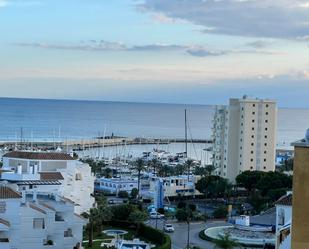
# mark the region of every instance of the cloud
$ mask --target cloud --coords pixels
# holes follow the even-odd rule
[[[0,0],[0,9],[2,7],[6,7],[8,4],[9,3],[5,0]]]
[[[0,8],[3,7],[13,6],[14,7],[20,7],[35,6],[39,6],[43,4],[43,2],[41,1],[25,0],[0,0]]]
[[[189,54],[193,56],[200,57],[217,56],[225,55],[229,53],[228,51],[214,51],[208,50],[202,47],[198,47],[200,48],[191,48],[186,51]]]
[[[115,51],[138,52],[177,52],[184,53],[191,56],[198,57],[202,57],[221,56],[229,54],[245,53],[274,55],[280,53],[273,51],[265,51],[257,49],[255,50],[220,50],[210,49],[206,46],[200,45],[190,45],[168,44],[157,44],[135,45],[130,46],[123,43],[117,42],[113,42],[102,40],[91,40],[87,41],[83,41],[79,43],[18,43],[14,43],[14,45],[25,47],[29,47],[45,49],[71,50],[86,51]]]
[[[265,48],[269,46],[270,44],[271,46],[271,43],[267,41],[263,40],[257,40],[257,41],[246,43],[245,46],[252,47],[258,49]]]
[[[308,0],[206,0],[195,0],[189,1],[181,0],[145,0],[145,2],[138,5],[139,10],[155,13],[162,13],[170,18],[184,20],[204,27],[203,33],[210,33],[255,37],[262,37],[285,38],[292,39],[309,35],[309,25]]]

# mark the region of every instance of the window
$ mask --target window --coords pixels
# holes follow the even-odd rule
[[[267,146],[267,143],[264,143],[264,146]]]
[[[266,162],[266,159],[264,159],[264,162]]]
[[[251,105],[254,107],[255,107],[255,104]]]
[[[264,113],[267,115],[268,115],[268,112]]]
[[[253,167],[251,165],[250,169],[253,170]]]
[[[252,115],[255,115],[255,112],[252,112]]]
[[[268,103],[267,105],[266,103],[266,107],[269,107]]]
[[[265,123],[268,123],[268,120],[265,120]]]
[[[252,131],[256,130],[254,129],[256,128],[252,127]]]
[[[240,147],[240,150],[242,150],[242,147]]]
[[[252,122],[253,123],[256,121],[253,119]]]
[[[82,176],[81,173],[76,173],[75,178],[75,180],[82,180]]]
[[[262,167],[265,169],[263,170],[266,170],[266,166]]]
[[[72,230],[71,228],[68,228],[68,230],[64,231],[64,237],[73,237]]]
[[[241,126],[243,126],[243,123],[241,123]]]
[[[253,159],[251,157],[250,161],[253,162]]]
[[[252,135],[251,138],[254,138],[254,135]]]
[[[267,135],[265,135],[264,138],[267,139]]]
[[[33,221],[33,229],[45,229],[45,225],[44,218],[34,218]]]
[[[264,154],[267,154],[267,151],[264,151]]]
[[[255,151],[251,151],[251,154],[255,153],[253,152]]]
[[[267,129],[269,128],[265,127],[265,131],[269,130]]]
[[[254,146],[254,143],[251,143],[251,146]]]

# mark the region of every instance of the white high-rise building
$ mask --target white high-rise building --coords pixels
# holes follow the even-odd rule
[[[249,98],[245,96],[241,99],[230,99],[229,106],[218,106],[215,111],[213,133],[214,142],[213,151],[213,163],[215,167],[215,173],[234,182],[237,175],[244,171],[250,170],[265,171],[275,171],[276,137],[277,111],[276,102],[273,100]]]

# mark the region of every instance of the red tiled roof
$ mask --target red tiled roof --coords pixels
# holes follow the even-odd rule
[[[35,205],[30,203],[29,206],[31,208],[35,210],[44,214],[46,214],[45,210],[42,209]]]
[[[74,160],[74,158],[69,155],[65,153],[53,152],[36,152],[18,151],[12,151],[14,152],[9,152],[4,155],[3,157],[14,158],[26,159],[39,160]]]
[[[292,194],[287,194],[289,195],[286,195],[280,198],[275,204],[278,205],[288,206],[292,206]]]
[[[0,223],[8,227],[10,227],[10,222],[6,220],[0,218]]]
[[[40,179],[43,180],[64,180],[64,179],[61,173],[59,172],[39,172],[40,176]]]
[[[21,198],[22,196],[17,192],[9,187],[5,186],[0,186],[0,199],[8,199]]]

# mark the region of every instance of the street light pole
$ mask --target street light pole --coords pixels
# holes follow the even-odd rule
[[[189,216],[187,220],[188,225],[187,234],[187,249],[191,248],[190,247],[190,223]]]

